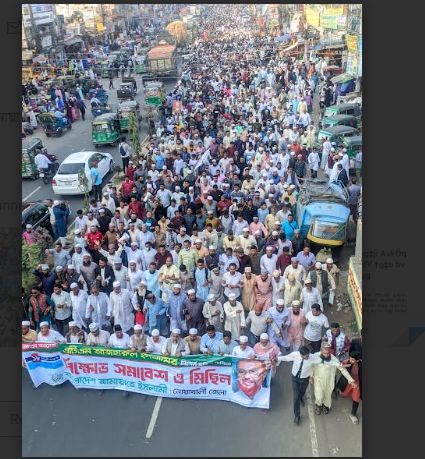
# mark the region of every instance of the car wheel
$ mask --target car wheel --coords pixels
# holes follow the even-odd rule
[[[111,160],[109,165],[109,169],[108,173],[111,173],[113,170],[113,161]]]

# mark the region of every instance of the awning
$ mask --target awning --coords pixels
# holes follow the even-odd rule
[[[348,73],[344,73],[331,78],[331,82],[334,84],[341,83],[345,83],[351,80],[354,80],[355,78],[352,74]]]
[[[66,39],[64,39],[64,45],[66,46],[70,46],[79,43],[83,43],[83,40],[78,36],[74,36]]]

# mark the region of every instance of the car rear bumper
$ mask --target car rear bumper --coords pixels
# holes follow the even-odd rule
[[[78,188],[80,187],[72,186],[67,187],[63,186],[53,186],[52,184],[52,187],[54,194],[61,195],[83,195],[84,193]]]

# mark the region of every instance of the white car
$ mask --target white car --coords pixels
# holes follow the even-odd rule
[[[74,153],[68,156],[60,165],[58,170],[52,180],[52,186],[54,194],[63,195],[77,195],[84,194],[84,190],[79,181],[78,174],[81,169],[84,169],[88,182],[88,191],[92,191],[92,182],[90,174],[90,169],[95,161],[98,163],[98,170],[102,181],[106,175],[113,170],[114,165],[114,161],[112,157],[109,153],[83,151]]]

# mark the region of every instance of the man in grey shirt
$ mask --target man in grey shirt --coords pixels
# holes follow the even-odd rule
[[[48,255],[52,255],[53,257],[54,263],[54,267],[61,266],[66,266],[70,264],[71,258],[69,252],[62,247],[62,243],[58,242],[57,242],[54,249],[46,249],[46,254]]]
[[[356,221],[358,217],[358,202],[361,191],[361,187],[357,184],[357,179],[353,177],[351,180],[351,184],[348,188],[349,196],[348,205],[349,203],[350,212],[353,217],[353,220]]]
[[[262,306],[257,304],[254,309],[249,312],[246,321],[246,326],[250,325],[249,343],[252,347],[260,341],[260,335],[266,332],[268,325],[267,320],[269,315],[265,312],[262,312]]]

